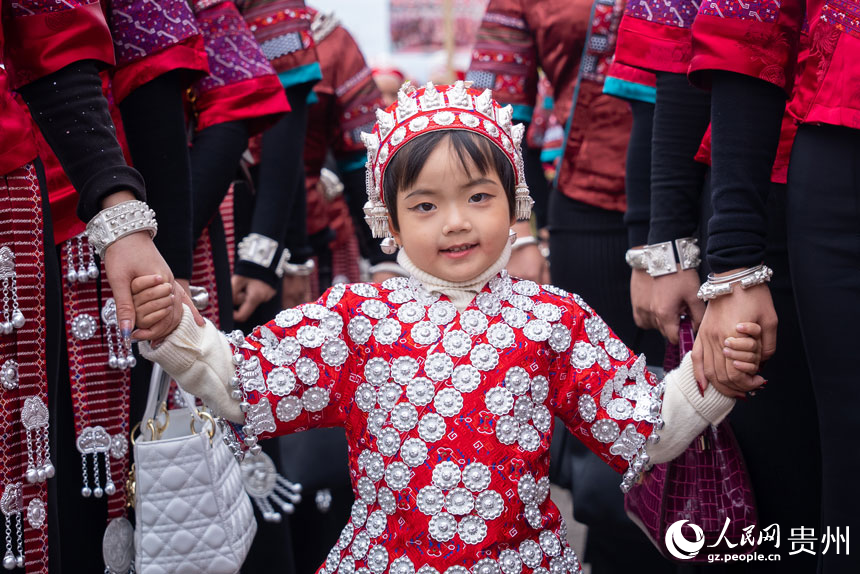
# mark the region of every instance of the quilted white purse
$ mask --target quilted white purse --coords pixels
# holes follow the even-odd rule
[[[156,364],[153,370],[141,434],[134,444],[135,474],[135,547],[136,573],[141,574],[232,574],[238,573],[248,553],[257,528],[250,499],[243,486],[239,465],[222,439],[220,430],[210,414],[196,410],[193,396],[182,391],[187,408],[169,411],[164,406],[170,378]]]

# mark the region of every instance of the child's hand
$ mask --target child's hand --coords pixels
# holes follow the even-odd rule
[[[728,337],[724,342],[723,354],[726,361],[726,367],[732,381],[747,392],[755,390],[764,384],[765,380],[757,374],[760,368],[762,353],[762,327],[756,323],[739,323],[737,329],[739,336],[735,337]],[[717,390],[729,396],[743,396],[736,392],[716,384]]]
[[[131,287],[135,312],[135,324],[138,329],[150,329],[160,321],[171,314],[176,300],[173,283],[165,282],[160,275],[139,276],[131,281]]]

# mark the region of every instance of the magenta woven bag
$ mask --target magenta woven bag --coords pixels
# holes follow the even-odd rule
[[[629,492],[625,498],[625,509],[630,519],[640,527],[665,558],[681,562],[707,562],[708,554],[747,554],[756,548],[755,540],[739,544],[745,533],[757,531],[757,513],[748,473],[739,447],[729,424],[725,420],[717,426],[710,426],[678,457],[670,462],[654,465]],[[679,346],[670,345],[667,351],[665,365],[667,372],[678,365],[682,356],[692,349],[694,337],[690,320],[682,319]],[[678,521],[689,521],[672,528]],[[730,548],[726,541],[736,546]],[[671,546],[667,549],[667,537]]]

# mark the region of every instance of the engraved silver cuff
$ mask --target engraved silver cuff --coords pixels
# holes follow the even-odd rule
[[[644,248],[630,248],[625,254],[625,260],[630,267],[635,270],[647,270],[649,266],[649,259],[648,254]]]
[[[265,268],[269,268],[271,266],[278,248],[278,241],[257,233],[250,233],[239,242],[238,247],[238,256],[239,260],[251,262]]]
[[[680,270],[696,269],[700,263],[700,250],[697,244],[697,238],[689,237],[677,239],[673,242],[669,241],[646,246],[641,248],[646,252],[649,264],[647,271],[652,277],[656,277],[677,272],[680,264]]]
[[[708,280],[702,284],[697,293],[697,297],[703,301],[709,301],[721,296],[731,294],[735,284],[739,284],[744,289],[769,282],[771,280],[773,273],[772,269],[763,264],[723,277],[715,277],[713,273],[708,275]]]
[[[141,231],[148,231],[151,237],[155,237],[157,230],[157,224],[154,211],[144,202],[137,200],[129,200],[102,210],[87,223],[87,234],[89,243],[99,256],[103,259],[107,248],[117,240],[128,235]]]

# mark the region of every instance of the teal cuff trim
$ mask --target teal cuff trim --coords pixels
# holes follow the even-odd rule
[[[554,98],[551,96],[545,96],[543,100],[543,107],[546,109],[550,110],[554,108]]]
[[[541,163],[551,163],[562,155],[563,150],[559,147],[560,148],[555,148],[545,149],[541,150],[540,159]]]
[[[641,101],[654,104],[656,101],[656,87],[643,85],[613,77],[606,77],[604,85],[604,93],[625,99]]]
[[[311,105],[317,103],[319,100],[318,94],[313,90],[311,90],[308,95],[306,99],[306,101],[307,105]]]
[[[521,105],[512,105],[513,113],[513,121],[526,122],[531,122],[534,110],[533,106]]]
[[[356,152],[356,154],[350,155],[337,160],[337,168],[343,173],[357,170],[365,168],[366,160],[366,155],[360,152]]]
[[[285,88],[309,82],[316,82],[322,79],[322,75],[320,66],[318,62],[313,63],[295,68],[279,73],[278,76],[284,88]]]

